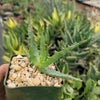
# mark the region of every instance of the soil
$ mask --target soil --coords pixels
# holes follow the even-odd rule
[[[15,87],[30,86],[54,86],[58,87],[62,86],[62,80],[61,78],[51,77],[47,75],[40,72],[34,65],[32,68],[27,57],[23,57],[20,55],[17,56],[13,57],[11,62],[9,74],[7,82],[7,86],[9,87],[13,87],[11,88]],[[55,66],[53,65],[55,64],[51,64],[49,67],[52,69],[56,70]]]

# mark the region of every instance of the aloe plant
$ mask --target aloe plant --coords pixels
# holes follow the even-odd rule
[[[49,68],[48,66],[56,61],[65,54],[66,54],[66,52],[75,48],[79,46],[81,44],[77,43],[75,44],[67,48],[66,48],[63,50],[59,52],[56,52],[53,56],[49,57],[47,48],[45,46],[45,41],[43,33],[43,30],[41,33],[40,47],[40,51],[38,50],[37,45],[35,41],[34,34],[32,27],[32,23],[30,19],[28,29],[29,43],[29,54],[28,56],[32,64],[34,64],[41,72],[46,74],[52,76],[58,77],[66,79],[70,78],[76,80],[83,81],[81,80],[66,74],[61,73],[55,70]]]
[[[99,39],[100,34],[98,33],[94,34],[94,28],[91,29],[91,24],[88,22],[87,21],[84,16],[76,16],[78,17],[74,17],[71,19],[70,20],[66,19],[65,24],[64,32],[62,34],[62,41],[58,41],[59,47],[59,49],[69,47],[67,46],[72,45],[76,42],[81,44],[80,45],[78,48],[74,49],[73,50],[68,52],[64,58],[69,65],[70,66],[78,66],[79,64],[79,66],[82,64],[78,63],[80,59],[84,60],[83,59],[88,57],[91,56],[92,56],[93,52],[94,54],[96,49],[93,46],[93,45],[99,43],[96,41],[99,41],[100,37]],[[81,43],[81,41],[86,41],[83,43]],[[78,19],[76,18],[79,17]],[[72,63],[73,61],[73,65]]]
[[[60,34],[63,34],[64,30],[65,22],[66,19],[70,20],[72,17],[77,15],[78,17],[77,13],[76,15],[74,15],[76,12],[75,8],[74,10],[75,6],[75,2],[74,2],[70,5],[69,1],[67,2],[64,0],[43,0],[43,3],[41,3],[45,5],[45,8],[49,8],[48,10],[44,9],[44,11],[43,15],[45,15],[46,12],[46,16],[43,17],[41,14],[40,19],[37,23],[35,19],[36,24],[34,23],[33,27],[34,27],[36,34],[35,32],[36,36],[36,39],[39,45],[40,38],[40,34],[41,24],[43,28],[44,26],[44,30],[47,29],[45,30],[49,32],[44,32],[47,33],[44,35],[48,35],[48,38],[45,38],[50,40],[47,44],[50,46],[48,47],[53,46],[51,47],[56,46],[58,46],[57,40],[61,40],[62,39],[62,35]],[[49,33],[49,36],[48,34]]]

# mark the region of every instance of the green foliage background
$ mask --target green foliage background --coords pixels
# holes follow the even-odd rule
[[[75,2],[71,3],[67,2],[64,0],[20,0],[14,1],[16,0],[3,0],[2,3],[10,3],[14,4],[13,8],[13,12],[19,13],[19,9],[25,9],[22,15],[25,18],[22,23],[19,23],[15,26],[17,27],[9,28],[5,22],[5,31],[3,34],[3,38],[4,44],[2,48],[4,49],[5,53],[4,57],[3,57],[5,61],[9,62],[10,56],[14,55],[15,54],[25,54],[24,51],[30,52],[32,52],[28,50],[29,48],[28,39],[31,37],[28,37],[28,18],[30,14],[32,17],[32,30],[30,30],[34,32],[33,38],[37,45],[37,49],[34,51],[37,51],[41,53],[40,57],[42,62],[45,61],[45,60],[47,56],[51,57],[53,56],[54,58],[57,57],[53,55],[58,53],[59,56],[59,51],[60,51],[71,46],[72,46],[77,43],[81,45],[73,49],[67,51],[65,55],[56,61],[55,64],[58,70],[63,73],[67,75],[71,74],[72,75],[77,78],[84,80],[84,82],[76,81],[69,79],[64,80],[64,86],[57,100],[99,100],[100,98],[100,59],[99,55],[100,55],[99,41],[100,37],[100,32],[96,32],[94,31],[95,27],[91,27],[91,24],[82,13],[77,11],[75,7]],[[29,6],[30,5],[32,5],[34,9],[29,10],[28,12]],[[41,47],[46,47],[46,50],[43,48]],[[43,71],[43,72],[48,70],[40,70]],[[45,38],[42,41],[41,38]],[[33,56],[35,56],[36,57],[37,56],[33,54]],[[43,33],[43,35],[40,34]],[[47,52],[48,49],[49,52]],[[37,62],[36,65],[38,64]]]

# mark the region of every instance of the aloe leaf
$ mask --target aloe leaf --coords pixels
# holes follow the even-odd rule
[[[69,31],[67,25],[67,21],[65,24],[65,33],[67,36],[68,41],[69,40],[71,44],[73,44],[73,40]],[[69,45],[70,45],[70,44],[69,43]]]
[[[39,66],[42,68],[48,67],[48,66],[56,61],[65,54],[67,53],[67,51],[71,50],[79,46],[79,43],[77,43],[73,45],[67,48],[66,48],[59,52],[57,52],[51,57],[46,60],[48,61],[46,61],[42,64]]]
[[[45,45],[45,41],[44,37],[43,32],[41,32],[41,36],[40,45],[40,63],[42,63],[42,61],[45,61],[47,57],[47,55]]]
[[[33,35],[32,23],[30,19],[28,29],[29,43],[29,54],[31,55],[30,58],[32,62],[30,63],[37,65],[39,65],[40,61],[39,58],[40,60],[40,58],[38,50],[37,45],[35,41],[34,34]]]
[[[76,40],[76,38],[75,37],[77,33],[76,26],[75,24],[74,29],[73,36],[72,37],[75,42]]]
[[[43,20],[50,25],[52,25],[51,22],[44,18]]]
[[[72,79],[78,81],[83,81],[70,75],[61,73],[48,67],[43,69],[38,68],[41,72],[51,76],[54,77],[56,77],[64,79]]]

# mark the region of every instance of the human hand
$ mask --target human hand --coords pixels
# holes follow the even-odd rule
[[[0,66],[0,100],[6,100],[4,87],[3,84],[4,77],[6,73],[8,66],[8,64],[4,64]]]

